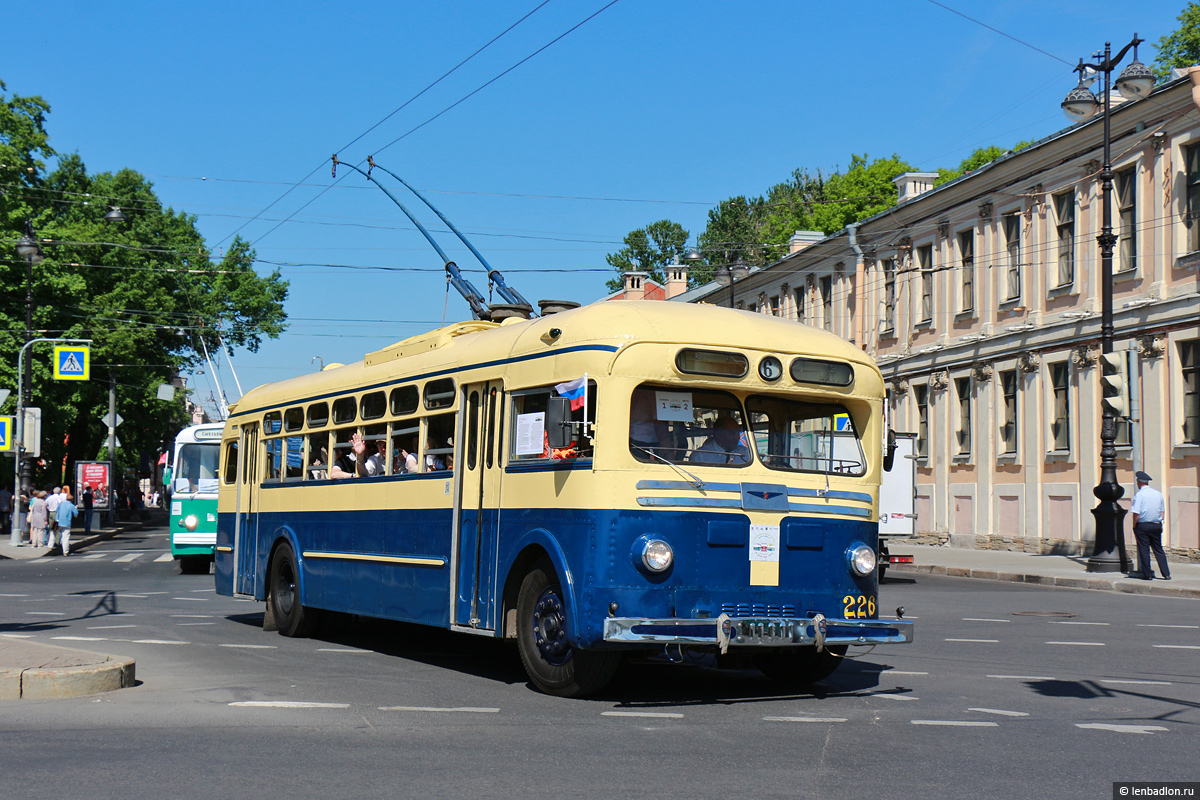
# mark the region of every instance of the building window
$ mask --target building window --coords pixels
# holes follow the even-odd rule
[[[1007,254],[1006,273],[1006,300],[1016,300],[1020,298],[1021,290],[1021,275],[1020,271],[1021,253],[1021,219],[1019,214],[1013,213],[1003,217],[1003,224]]]
[[[1017,416],[1017,384],[1018,379],[1016,370],[1000,372],[1000,386],[1002,394],[1002,405],[1003,423],[1000,429],[1000,453],[1006,455],[1015,455],[1017,451],[1018,425]]]
[[[933,316],[933,245],[926,245],[917,248],[917,264],[920,275],[921,292],[920,297],[921,306],[920,313],[920,321],[927,323],[932,322]]]
[[[1069,451],[1070,447],[1069,433],[1070,419],[1069,388],[1069,365],[1066,361],[1049,365],[1053,397],[1051,430],[1052,450],[1057,451]]]
[[[918,385],[913,387],[917,410],[917,431],[918,435],[916,444],[917,456],[923,458],[928,458],[928,385]]]
[[[974,237],[974,230],[959,233],[958,238],[961,266],[961,312],[969,312],[974,310],[974,285],[975,269],[973,249]]]
[[[1187,230],[1187,252],[1200,251],[1200,144],[1185,148],[1184,169],[1185,173],[1186,197],[1185,223]]]
[[[958,455],[969,455],[971,451],[971,416],[970,377],[954,379],[955,386],[958,399],[959,416],[957,429]]]
[[[807,291],[806,287],[802,285],[794,290],[794,294],[797,318],[797,322],[804,323],[806,316],[806,299]]]
[[[1056,228],[1058,247],[1058,287],[1070,286],[1074,280],[1075,258],[1075,195],[1073,190],[1053,197],[1056,217]]]
[[[819,280],[819,285],[821,298],[823,319],[823,326],[826,331],[832,331],[833,303],[832,280],[832,276],[822,276]]]
[[[780,299],[779,295],[774,295],[770,297],[770,312],[772,316],[778,317],[780,314]]]
[[[1136,240],[1136,168],[1130,168],[1116,173],[1114,183],[1118,216],[1118,225],[1117,256],[1116,267],[1119,272],[1130,272],[1135,270],[1137,253]]]
[[[896,275],[894,259],[887,259],[882,262],[884,281],[884,296],[885,304],[884,311],[883,328],[885,332],[894,332],[895,328]]]
[[[1182,371],[1183,401],[1183,441],[1191,444],[1200,444],[1200,339],[1180,342],[1179,348]]]

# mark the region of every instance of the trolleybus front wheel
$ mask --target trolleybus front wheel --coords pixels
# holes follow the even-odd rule
[[[299,572],[296,558],[291,546],[285,543],[278,547],[272,557],[269,599],[277,628],[280,634],[291,637],[307,636],[315,627],[316,617],[313,609],[308,609],[301,604],[298,581]]]
[[[587,651],[576,648],[567,641],[567,612],[560,583],[551,565],[544,562],[537,565],[525,576],[519,591],[517,606],[518,632],[518,647],[525,670],[537,688],[548,694],[564,697],[580,697],[597,692],[609,683],[619,666],[620,653]]]
[[[182,574],[209,574],[212,559],[208,556],[180,556],[180,570]]]
[[[815,647],[803,647],[761,654],[755,657],[754,664],[768,678],[787,687],[801,688],[817,682],[827,677],[834,672],[841,663],[848,648],[843,645],[827,647],[818,653]]]

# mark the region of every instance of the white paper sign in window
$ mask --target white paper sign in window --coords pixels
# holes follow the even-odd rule
[[[539,455],[545,452],[545,412],[540,412],[525,414],[517,414],[517,420],[515,442],[515,455]]]
[[[688,392],[681,392],[659,391],[655,390],[656,418],[661,421],[669,421],[692,422],[694,418],[694,410],[692,394]]]

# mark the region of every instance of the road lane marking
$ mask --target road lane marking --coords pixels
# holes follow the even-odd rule
[[[998,643],[1000,640],[990,639],[982,639],[960,638],[947,638],[943,641],[952,642],[981,643]]]
[[[99,553],[92,553],[86,554],[82,556],[82,560],[93,560],[100,559],[106,557],[106,553],[101,552]]]
[[[89,626],[88,629],[90,630],[111,629],[132,628],[139,627],[136,625],[108,625],[104,626]]]
[[[986,678],[1005,680],[1003,679],[1024,680],[1057,680],[1057,678],[1050,676],[1013,675],[995,674],[988,674]]]
[[[25,612],[27,615],[60,616],[65,614],[67,612],[57,611],[32,611],[30,612]]]
[[[243,644],[218,644],[219,647],[250,649],[277,649],[277,646],[271,645]],[[204,623],[191,623],[194,624],[206,624]]]
[[[182,622],[180,623],[176,623],[177,626],[187,626],[210,625],[215,625],[215,622]]]
[[[24,594],[0,593],[0,597],[27,597],[30,595]]]
[[[132,552],[114,559],[114,563],[130,562],[137,559],[145,553],[142,552]]]
[[[1010,623],[1011,620],[1004,619],[982,618],[963,618],[963,621],[991,622],[1002,623]]]
[[[4,633],[0,633],[0,637],[22,639],[34,638],[31,634]]]
[[[967,709],[969,711],[1014,717],[1021,717],[1030,716],[1025,712],[1021,712],[1005,710],[976,707],[972,707]]]
[[[620,711],[605,711],[600,713],[603,716],[626,717],[651,718],[656,718],[675,719],[684,717],[683,713],[667,712]]]
[[[186,641],[168,640],[145,639],[143,640],[132,640],[132,643],[147,644],[181,645],[192,644]]]
[[[1162,624],[1140,623],[1136,627],[1172,628],[1187,629],[1200,629],[1200,625],[1170,624]]]
[[[905,671],[885,669],[867,669],[862,671],[868,674],[918,676],[928,675],[930,673],[923,671]]]
[[[166,553],[154,559],[154,563],[163,563],[173,561],[174,557],[170,553]]]
[[[847,718],[819,717],[802,717],[780,716],[765,716],[762,720],[772,722],[818,723],[840,723],[847,722]]]
[[[237,707],[278,708],[302,709],[317,708],[340,709],[349,708],[349,703],[332,703],[289,701],[239,701],[229,703],[230,706]]]
[[[467,713],[499,713],[500,708],[478,707],[432,707],[410,706],[393,706],[391,707],[377,707],[381,711],[401,711],[424,712]]]
[[[172,618],[203,618],[205,619],[212,618],[213,615],[203,614],[173,614],[169,616]]]
[[[1200,650],[1200,645],[1151,645],[1156,648],[1177,649],[1181,649]]]
[[[1104,730],[1109,731],[1125,733],[1145,734],[1150,735],[1157,731],[1169,731],[1167,727],[1148,725],[1130,725],[1097,723],[1081,724],[1077,723],[1076,727],[1084,729]]]
[[[370,653],[374,651],[352,648],[317,648],[316,652],[356,653]]]
[[[176,597],[173,598],[173,600],[184,601],[207,602],[207,598]]]
[[[1074,621],[1051,620],[1048,623],[1053,624],[1080,625],[1108,626],[1112,623],[1106,622]]]
[[[52,636],[51,639],[58,640],[83,641],[107,641],[107,637],[95,637],[81,636],[65,635],[63,636]]]
[[[206,588],[200,589],[190,590],[194,593],[215,593],[215,588]]]
[[[1104,684],[1139,685],[1163,685],[1165,686],[1174,685],[1170,682],[1165,681],[1143,680],[1130,680],[1108,679],[1101,679],[1097,682]]]
[[[911,724],[915,725],[938,726],[977,727],[999,727],[998,723],[990,721],[939,720],[912,720]]]
[[[1066,641],[1047,641],[1046,644],[1057,645],[1080,646],[1105,646],[1105,643],[1097,642]]]
[[[910,695],[903,695],[890,692],[867,692],[862,694],[862,696],[883,698],[901,701],[912,701],[920,699]]]

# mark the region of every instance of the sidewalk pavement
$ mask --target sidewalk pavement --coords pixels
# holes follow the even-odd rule
[[[98,693],[134,686],[136,666],[134,659],[34,642],[14,634],[0,634],[0,700],[27,699],[59,699]],[[93,543],[109,539],[123,532],[162,522],[162,512],[151,511],[150,518],[114,522],[113,526],[94,529],[90,536],[72,536],[72,552]],[[0,559],[28,560],[62,552],[60,548],[12,546],[5,539],[0,545]]]
[[[1064,587],[1122,592],[1136,594],[1200,599],[1200,563],[1170,561],[1171,580],[1160,579],[1156,563],[1154,568],[1155,579],[1147,581],[1118,572],[1087,572],[1087,556],[1049,555],[998,550],[985,550],[913,544],[898,539],[889,542],[889,548],[894,555],[914,555],[914,564],[895,564],[888,567],[888,575],[917,574],[932,574]],[[1136,553],[1131,553],[1132,560],[1136,561]]]

